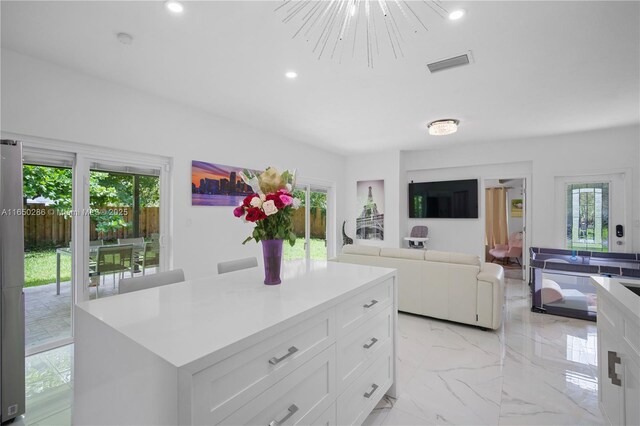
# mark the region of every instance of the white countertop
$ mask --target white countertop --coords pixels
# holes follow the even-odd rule
[[[308,267],[298,263],[287,263],[283,264],[282,285],[267,286],[263,284],[264,272],[261,267],[139,291],[80,303],[76,307],[85,311],[177,367],[185,366],[206,356],[217,353],[222,357],[226,349],[270,327],[288,320],[303,319],[342,301],[368,283],[380,282],[394,275],[393,269],[333,262],[316,262]]]
[[[618,277],[612,278],[601,276],[596,277],[594,276],[591,278],[595,284],[609,293],[612,297],[614,299],[628,311],[628,314],[640,320],[640,297],[624,286],[623,284],[630,284],[637,287],[640,287],[640,280],[634,279],[629,279]]]

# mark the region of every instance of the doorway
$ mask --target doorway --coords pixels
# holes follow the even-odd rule
[[[526,222],[525,179],[521,178],[507,178],[503,179],[485,179],[485,261],[501,264],[505,269],[505,276],[512,278],[525,279],[526,248],[525,239]]]

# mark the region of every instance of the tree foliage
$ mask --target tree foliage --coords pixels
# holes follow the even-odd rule
[[[96,224],[96,229],[102,233],[128,226],[122,215],[99,209],[106,207],[114,207],[133,206],[134,190],[134,175],[91,171],[89,182],[89,198],[91,210],[91,218]],[[43,166],[25,165],[23,169],[23,189],[24,197],[32,199],[42,197],[52,200],[59,211],[63,214],[68,214],[72,207],[72,169]],[[152,176],[138,176],[140,207],[159,207],[159,178]]]

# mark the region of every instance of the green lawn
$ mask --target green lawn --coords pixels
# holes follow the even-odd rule
[[[25,252],[25,287],[29,287],[42,285],[50,283],[55,283],[56,275],[56,257],[55,250],[45,250],[41,251]],[[71,256],[61,255],[61,263],[60,276],[61,281],[69,281],[71,276]]]
[[[284,260],[302,259],[305,257],[304,244],[304,238],[297,238],[295,246],[290,246],[288,242],[283,242],[283,254]],[[311,249],[311,259],[316,260],[326,260],[327,258],[325,243],[325,239],[310,239]]]

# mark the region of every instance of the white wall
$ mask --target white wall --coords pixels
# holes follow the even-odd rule
[[[191,160],[198,160],[258,169],[271,165],[282,168],[297,168],[299,176],[336,182],[338,203],[344,198],[342,192],[346,158],[319,149],[201,111],[3,49],[1,53],[2,67],[1,131],[20,134],[173,157],[173,239],[174,267],[184,268],[188,277],[193,278],[215,273],[217,261],[249,256],[261,257],[261,249],[254,243],[240,244],[253,228],[233,217],[231,207],[191,207]],[[342,222],[343,210],[340,202],[337,207],[337,221]]]
[[[624,172],[626,176],[626,206],[613,206],[625,212],[627,226],[626,251],[640,251],[640,184],[639,149],[640,129],[637,125],[593,131],[529,139],[459,146],[451,148],[415,151],[401,151],[399,161],[393,153],[378,153],[348,157],[345,194],[347,217],[352,217],[356,208],[351,199],[355,197],[355,181],[382,177],[395,182],[396,174],[400,176],[397,187],[399,195],[387,194],[399,200],[397,217],[398,229],[389,232],[399,237],[386,239],[384,245],[400,247],[402,238],[417,224],[429,225],[429,249],[469,252],[484,256],[484,196],[482,192],[479,219],[407,219],[407,183],[411,181],[453,180],[458,179],[480,179],[480,188],[484,188],[484,180],[526,178],[528,245],[554,247],[558,245],[558,235],[562,235],[562,224],[558,225],[556,211],[564,206],[555,203],[555,177],[603,174]],[[390,219],[384,226],[394,226]],[[387,198],[387,206],[394,202]]]
[[[354,244],[375,245],[389,247],[399,247],[401,237],[406,236],[400,234],[400,211],[399,207],[401,186],[406,186],[400,178],[400,152],[396,151],[384,152],[351,156],[347,159],[346,184],[344,189],[345,203],[345,217],[347,221],[346,229],[347,235],[354,239]],[[363,206],[357,203],[356,191],[357,181],[379,180],[383,178],[385,193],[384,241],[360,240],[355,238],[355,220],[360,215]]]
[[[429,237],[428,248],[436,250],[475,253],[484,258],[485,236],[485,203],[484,190],[486,183],[499,178],[509,178],[526,177],[530,175],[532,166],[530,160],[505,164],[470,165],[462,167],[449,167],[415,170],[408,170],[406,176],[407,183],[412,181],[417,182],[440,181],[463,179],[479,179],[479,214],[477,219],[408,219],[407,233],[414,225],[425,225],[429,227]],[[411,152],[405,156],[405,163],[411,163],[410,158],[417,155],[424,155],[423,152]],[[408,167],[416,167],[412,165]]]

